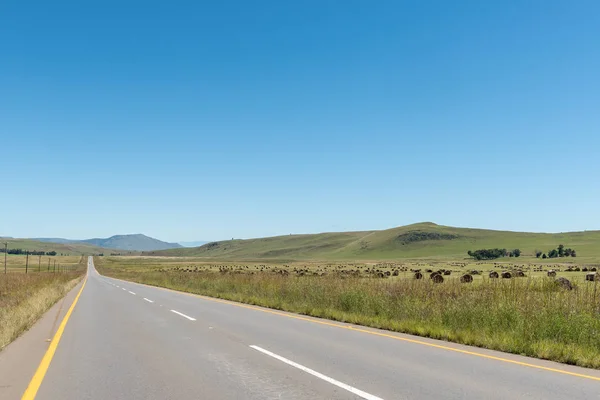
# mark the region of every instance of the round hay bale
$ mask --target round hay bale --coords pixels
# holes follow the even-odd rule
[[[598,273],[588,273],[587,275],[586,273],[585,280],[587,281],[591,281],[600,280],[599,275]]]
[[[517,271],[515,274],[516,277],[526,277],[525,273],[522,271]]]
[[[398,270],[394,270],[392,274],[392,276],[399,276],[399,272]]]
[[[580,270],[583,272],[588,272],[588,268],[586,267],[584,267]]]
[[[436,274],[431,277],[433,278],[431,278],[434,283],[443,283],[444,279],[442,275],[440,274]]]
[[[491,271],[489,274],[489,278],[494,279],[500,278],[499,277],[499,276],[498,272],[494,271]]]
[[[556,271],[552,270],[550,270],[547,272],[547,276],[550,277],[556,277]],[[561,279],[565,279],[567,278],[563,278]]]
[[[572,290],[573,288],[573,287],[570,281],[567,279],[563,277],[560,277],[555,280],[555,281],[557,285],[566,290]]]
[[[596,272],[597,270],[597,268],[595,267],[593,267],[591,268],[590,269],[591,272]]]
[[[473,278],[472,275],[468,274],[464,274],[466,275],[461,276],[460,281],[462,283],[471,283],[473,282]]]
[[[449,270],[445,270],[443,274],[443,275],[447,275],[447,276],[451,275],[451,271]]]
[[[502,275],[501,273],[502,278],[506,279],[510,279],[512,278],[512,274],[509,272],[502,272]]]
[[[423,278],[423,274],[420,272],[415,272],[414,277],[414,279],[421,279]]]
[[[441,275],[440,273],[436,271],[437,272],[432,272],[430,275],[430,279],[434,279],[435,276],[440,275]]]

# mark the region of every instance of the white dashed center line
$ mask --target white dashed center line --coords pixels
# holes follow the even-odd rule
[[[336,380],[327,376],[290,360],[264,349],[254,345],[251,345],[250,347],[260,352],[276,359],[312,375],[325,381],[336,386],[348,391],[364,399],[371,400],[384,400],[379,397],[370,394],[351,386]]]
[[[155,301],[149,300],[151,299],[144,298],[144,300],[150,303],[153,303]]]
[[[131,291],[127,291],[131,294],[134,295],[135,295],[137,294]]]
[[[175,310],[170,310],[170,311],[183,317],[189,319],[187,320],[196,321],[196,319],[179,312]]]

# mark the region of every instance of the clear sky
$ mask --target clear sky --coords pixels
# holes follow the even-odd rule
[[[325,1],[20,1],[0,3],[0,166],[2,173],[0,235],[23,237],[53,236],[78,239],[124,233],[143,233],[169,241],[259,237],[279,234],[387,228],[426,220],[446,225],[530,231],[600,230],[600,1]]]

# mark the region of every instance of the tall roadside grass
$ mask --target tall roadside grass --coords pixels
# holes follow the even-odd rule
[[[10,272],[6,274],[0,274],[0,351],[7,345],[28,329],[54,304],[73,288],[82,278],[85,268],[81,267],[75,271],[64,273],[36,273],[26,274],[18,272]]]
[[[600,317],[599,310],[600,290],[596,292],[594,283],[581,283],[571,291],[562,289],[552,280],[547,278],[500,280],[486,280],[478,284],[462,284],[457,280],[449,280],[442,284],[435,284],[427,280],[352,278],[333,276],[318,277],[284,276],[270,273],[256,274],[238,274],[210,272],[142,271],[102,267],[96,264],[101,273],[126,280],[309,315],[477,346],[587,367],[600,368]]]

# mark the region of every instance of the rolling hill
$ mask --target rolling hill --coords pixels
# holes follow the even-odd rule
[[[580,261],[600,259],[600,231],[573,232],[552,234],[546,233],[532,233],[449,227],[427,222],[378,231],[369,231],[291,235],[255,239],[212,242],[199,247],[148,252],[144,255],[205,257],[215,259],[258,260],[262,259],[299,260],[305,259],[336,260],[373,260],[423,258],[464,259],[468,250],[491,248],[521,249],[524,257],[532,257],[537,249],[545,252],[561,244],[576,249]]]
[[[110,249],[114,249],[130,251],[148,251],[170,249],[181,248],[182,246],[176,243],[170,243],[161,241],[142,234],[129,234],[127,235],[117,235],[106,238],[97,238],[82,240],[73,240],[58,238],[42,238],[32,239],[37,241],[67,244],[85,244]]]
[[[190,242],[186,241],[182,241],[177,243],[184,247],[198,247],[210,242],[206,241],[192,241]]]
[[[90,255],[110,252],[108,249],[86,243],[59,243],[47,242],[30,239],[2,238],[0,241],[0,247],[4,250],[4,242],[8,243],[8,249],[22,249],[28,251],[41,251],[48,252],[55,251],[59,254],[70,255]]]

